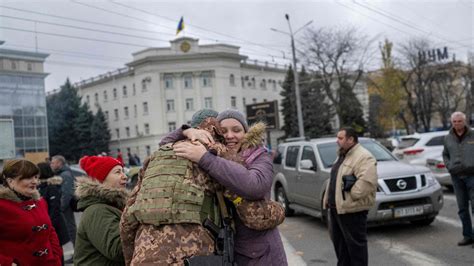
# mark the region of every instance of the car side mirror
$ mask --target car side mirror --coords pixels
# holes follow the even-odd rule
[[[316,167],[314,166],[312,161],[308,159],[304,159],[306,160],[301,160],[300,163],[300,169],[316,171]]]

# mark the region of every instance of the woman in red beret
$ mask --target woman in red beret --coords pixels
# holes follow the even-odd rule
[[[45,199],[41,198],[37,188],[39,181],[39,170],[37,166],[31,162],[23,159],[15,159],[6,162],[1,174],[0,197],[0,265],[10,266],[11,265],[40,265],[51,266],[61,265],[62,250],[48,214],[48,207]]]
[[[80,167],[87,173],[88,177],[79,177],[76,182],[77,187],[75,194],[79,198],[78,205],[78,209],[83,211],[80,223],[78,227],[75,245],[74,260],[74,265],[124,265],[124,261],[119,231],[119,224],[123,208],[124,208],[128,194],[125,188],[127,178],[124,173],[122,163],[116,159],[111,157],[86,156],[80,159]]]

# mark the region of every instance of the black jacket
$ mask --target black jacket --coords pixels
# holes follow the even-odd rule
[[[452,175],[459,176],[474,176],[474,132],[468,127],[466,127],[466,131],[461,141],[454,131],[454,129],[450,130],[448,135],[445,137],[444,142],[443,159],[447,169]]]
[[[61,205],[61,197],[62,193],[61,190],[61,186],[64,180],[59,176],[54,176],[44,180],[43,179],[38,187],[38,189],[42,197],[46,200],[48,207],[48,213],[51,220],[52,224],[56,231],[60,244],[63,245],[70,241],[67,231],[65,221],[60,209]]]

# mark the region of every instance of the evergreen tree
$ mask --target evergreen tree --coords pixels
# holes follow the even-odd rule
[[[365,131],[366,125],[365,121],[363,117],[362,105],[357,98],[350,85],[346,83],[343,83],[340,88],[341,94],[340,101],[336,108],[340,109],[339,110],[340,118],[341,119],[340,123],[341,127],[345,126],[349,126],[354,128],[358,133],[362,135]]]
[[[91,127],[91,123],[93,123],[94,117],[92,113],[89,109],[89,105],[85,102],[80,108],[74,124],[75,128],[75,132],[77,135],[76,139],[78,151],[77,149],[75,152],[79,157],[79,158],[85,155],[94,155],[94,152],[92,144]]]
[[[315,76],[315,81],[311,81],[311,76],[306,71],[303,66],[300,76],[300,88],[302,105],[302,109],[304,120],[304,125],[305,135],[311,138],[315,138],[330,134],[332,130],[330,122],[332,115],[331,108],[322,89],[322,85],[318,80],[319,77]]]
[[[109,146],[108,146],[111,136],[108,126],[106,118],[101,108],[99,107],[97,112],[94,117],[91,127],[91,136],[92,140],[91,145],[93,148],[94,155],[103,152],[109,153]]]
[[[298,128],[296,102],[296,97],[294,87],[294,76],[293,71],[291,65],[288,70],[284,81],[282,85],[283,91],[279,94],[283,97],[281,105],[282,107],[282,112],[284,124],[282,129],[285,133],[283,138],[294,137],[299,136]]]
[[[77,160],[79,155],[75,153],[79,150],[79,144],[77,141],[77,136],[75,123],[79,113],[80,105],[80,100],[75,89],[72,86],[68,78],[65,84],[61,86],[61,90],[49,100],[47,105],[48,109],[48,121],[52,122],[49,126],[48,130],[49,134],[50,150],[51,155],[61,154],[68,160]]]

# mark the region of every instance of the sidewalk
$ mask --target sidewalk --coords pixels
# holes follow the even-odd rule
[[[307,265],[301,257],[297,253],[296,255],[296,251],[292,246],[282,234],[280,234],[284,247],[289,266],[305,266]],[[73,253],[73,248],[71,243],[69,243],[63,246],[65,260],[69,259]],[[68,265],[74,265],[72,264],[65,264]]]

